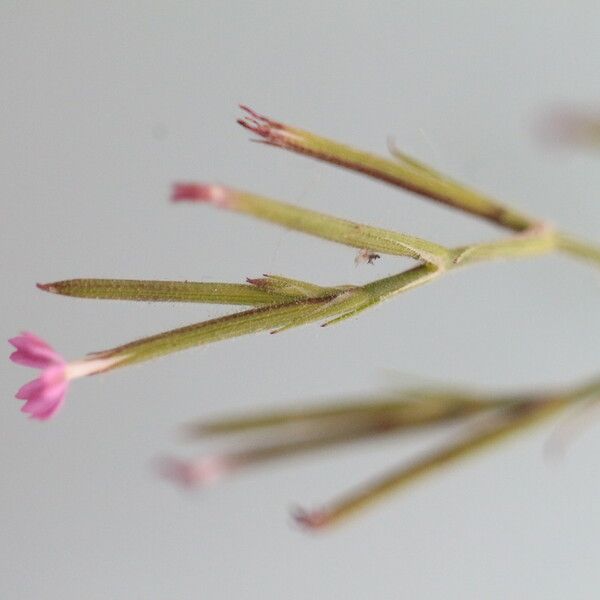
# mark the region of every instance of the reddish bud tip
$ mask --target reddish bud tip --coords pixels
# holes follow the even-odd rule
[[[52,284],[48,284],[36,283],[36,287],[41,290],[52,293],[57,293],[58,291],[56,287]]]
[[[227,205],[231,199],[232,195],[231,191],[219,185],[207,184],[179,183],[174,185],[171,197],[172,201],[208,202],[219,206]]]
[[[301,508],[297,508],[292,511],[292,517],[296,523],[304,528],[312,530],[320,529],[327,525],[329,520],[329,517],[327,512],[323,510],[307,511]]]

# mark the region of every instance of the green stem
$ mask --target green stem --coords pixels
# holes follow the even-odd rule
[[[267,330],[286,329],[352,310],[370,300],[360,287],[319,298],[310,298],[256,308],[194,324],[140,339],[108,350],[93,353],[89,358],[124,357],[110,369],[119,368],[197,346]]]
[[[578,258],[595,263],[600,265],[600,247],[578,239],[565,234],[560,234],[558,237],[558,245],[561,250]]]
[[[384,278],[366,284],[361,288],[372,297],[373,301],[377,303],[389,298],[394,295],[427,283],[445,272],[430,265],[419,265],[403,272]]]
[[[358,287],[318,288],[327,291],[328,295],[292,300],[288,297],[285,301],[195,324],[141,339],[94,355],[96,356],[126,356],[112,368],[121,367],[192,347],[270,329],[280,331],[322,319],[333,318],[324,325],[335,323],[353,316],[395,295],[431,281],[445,272],[445,268],[438,268],[429,264],[423,264],[403,272]],[[508,240],[499,246],[503,249],[503,255],[513,257],[531,254],[531,247],[520,243],[521,239],[514,239],[514,249]],[[273,283],[262,283],[255,287],[274,285],[290,286],[292,281],[277,277]],[[455,268],[462,265],[449,259],[444,267]],[[456,257],[457,249],[448,255]],[[476,251],[477,245],[470,249]]]
[[[489,424],[472,435],[443,447],[437,451],[389,473],[342,498],[324,509],[318,511],[318,526],[328,526],[341,521],[411,483],[423,476],[428,475],[461,459],[525,429],[554,415],[568,405],[568,400],[559,399],[545,402],[530,402],[507,411],[506,417],[496,418]]]
[[[480,217],[507,228],[517,231],[525,230],[535,224],[535,220],[503,205],[479,192],[473,190],[448,178],[405,155],[400,155],[400,161],[394,161],[362,151],[304,130],[277,122],[243,107],[250,115],[238,121],[242,125],[265,139],[266,143],[283,148],[352,170]]]
[[[184,428],[189,437],[251,432],[259,430],[300,425],[314,427],[327,423],[332,424],[349,420],[384,420],[393,422],[396,427],[413,428],[440,423],[444,423],[476,413],[494,409],[514,403],[513,398],[504,398],[487,400],[475,395],[469,396],[465,394],[420,390],[416,398],[409,393],[382,399],[377,398],[355,402],[280,411],[275,410],[254,415],[225,418],[189,424]]]
[[[420,238],[392,231],[357,223],[260,196],[240,191],[230,191],[231,199],[218,205],[266,221],[321,238],[360,249],[366,249],[384,254],[406,256],[429,263],[438,264],[443,263],[449,256],[448,250],[442,246]]]

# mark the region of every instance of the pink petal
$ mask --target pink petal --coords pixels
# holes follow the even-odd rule
[[[16,397],[26,401],[21,410],[29,414],[34,418],[44,420],[49,418],[57,412],[64,402],[69,383],[67,382],[65,365],[54,365],[45,369],[39,377],[23,385],[17,392]]]
[[[40,420],[46,420],[52,417],[62,406],[66,397],[66,393],[68,389],[68,383],[65,382],[60,386],[55,387],[52,394],[47,394],[42,398],[35,400],[28,400],[22,408],[22,412],[29,413],[32,418]]]
[[[17,350],[10,355],[10,359],[15,363],[36,368],[45,368],[50,366],[64,363],[64,359],[52,348],[45,342],[33,334],[26,332],[21,335],[10,339],[9,341]]]
[[[17,399],[24,400],[32,400],[40,397],[43,392],[43,383],[40,376],[39,377],[23,385],[17,392],[15,396]]]
[[[51,346],[42,339],[30,332],[22,332],[22,334],[11,339],[8,341],[12,344],[17,348],[22,348],[27,346],[33,344],[40,347],[43,347],[49,350],[52,350]]]

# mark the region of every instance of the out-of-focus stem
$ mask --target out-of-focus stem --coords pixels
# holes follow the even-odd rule
[[[474,433],[456,442],[449,444],[430,454],[369,483],[325,507],[312,512],[302,512],[297,515],[298,522],[309,527],[320,528],[336,524],[394,492],[422,477],[489,446],[553,415],[567,406],[571,400],[555,399],[548,401],[527,403],[510,409],[502,415],[494,417],[489,424],[483,426]]]
[[[298,436],[286,436],[285,441],[273,443],[259,443],[223,454],[229,464],[235,465],[236,470],[243,467],[257,466],[270,461],[283,459],[304,453],[317,451],[334,446],[344,445],[382,436],[396,433],[403,428],[402,419],[396,419],[393,413],[386,415],[377,415],[365,416],[360,419],[337,419],[334,423],[320,422],[308,431],[306,435]]]
[[[558,238],[558,244],[560,249],[576,257],[595,263],[600,267],[600,247],[590,243],[565,234],[560,234]]]
[[[484,399],[475,395],[470,396],[460,393],[447,393],[436,390],[419,390],[418,398],[411,397],[411,393],[400,393],[398,398],[391,396],[387,400],[376,399],[350,403],[343,403],[292,410],[276,410],[255,415],[225,418],[188,424],[184,429],[188,437],[201,437],[207,435],[241,433],[284,427],[307,426],[316,426],[320,423],[335,423],[349,420],[366,420],[375,418],[383,420],[392,420],[396,427],[411,428],[446,422],[511,404],[515,401],[512,397]]]

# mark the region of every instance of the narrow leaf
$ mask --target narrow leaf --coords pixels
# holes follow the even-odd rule
[[[291,293],[279,293],[276,289],[248,284],[214,283],[181,281],[132,280],[122,279],[72,279],[45,284],[37,284],[40,289],[57,294],[82,298],[159,302],[185,302],[242,305],[254,306],[285,302],[290,300]],[[300,298],[302,294],[295,294]]]
[[[366,249],[384,254],[406,256],[434,264],[444,264],[449,255],[448,250],[442,246],[416,237],[349,221],[260,196],[219,186],[202,184],[179,184],[174,188],[173,199],[177,201],[208,202],[218,207],[242,213],[298,231],[360,249]]]

